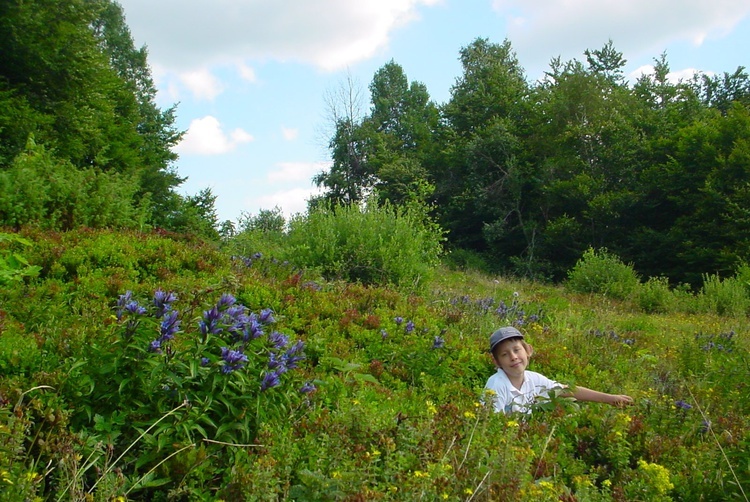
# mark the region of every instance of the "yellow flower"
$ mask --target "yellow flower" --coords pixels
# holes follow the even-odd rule
[[[517,427],[520,425],[515,420],[511,420],[506,423],[507,427]]]
[[[464,417],[468,419],[472,419],[476,418],[476,416],[473,412],[469,411],[467,411],[464,413]]]
[[[449,496],[447,493],[443,493],[441,497],[442,497],[442,499],[446,500],[450,497]]]
[[[464,491],[465,494],[469,495],[473,495],[474,492],[473,491],[471,488],[466,488]]]
[[[429,413],[433,414],[437,413],[437,409],[432,401],[428,400],[427,402],[426,400],[427,409]]]
[[[340,478],[341,478],[341,473],[338,471],[334,471],[331,475],[331,477],[335,479]]]
[[[429,474],[425,472],[417,470],[418,471],[414,471],[414,477],[420,478],[424,478],[429,477]]]
[[[603,486],[607,488],[611,487],[612,483],[609,479],[605,479],[602,483]]]

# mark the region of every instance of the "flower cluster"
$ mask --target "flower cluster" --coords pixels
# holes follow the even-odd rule
[[[632,346],[635,342],[635,340],[631,338],[623,338],[617,334],[614,330],[604,331],[597,329],[593,329],[588,332],[598,338],[607,338],[613,341],[627,345]]]
[[[731,353],[734,349],[735,341],[735,330],[721,333],[717,335],[711,334],[698,333],[695,335],[695,339],[699,344],[701,349],[705,351],[714,351]]]
[[[164,343],[172,340],[179,331],[180,323],[178,311],[172,309],[172,303],[177,300],[177,295],[172,292],[168,292],[158,289],[154,294],[151,304],[151,310],[141,305],[132,298],[132,291],[128,291],[118,297],[116,315],[118,321],[122,321],[124,315],[129,313],[129,318],[125,328],[126,337],[131,336],[139,324],[138,317],[148,315],[159,321],[159,336],[149,343],[148,351],[160,353]]]

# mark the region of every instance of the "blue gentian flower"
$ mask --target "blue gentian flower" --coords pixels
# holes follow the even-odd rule
[[[221,358],[225,361],[225,365],[222,368],[222,372],[226,374],[231,373],[231,372],[242,368],[248,360],[248,358],[245,354],[238,350],[230,349],[226,347],[221,347]]]
[[[236,303],[236,298],[232,295],[228,293],[223,293],[216,305],[217,308],[221,310],[230,307]]]
[[[202,357],[200,363],[202,367],[205,367],[209,365],[210,363],[210,362],[209,358],[206,357]]]
[[[299,390],[300,393],[304,394],[308,394],[313,392],[317,390],[315,385],[311,382],[306,382]]]
[[[270,309],[263,309],[260,314],[258,318],[260,322],[266,324],[270,324],[275,322],[275,318],[273,316],[273,311]]]
[[[161,336],[160,340],[164,341],[173,339],[175,334],[179,331],[180,320],[178,318],[178,311],[173,310],[165,314],[161,323],[160,329],[161,331]]]
[[[675,402],[675,406],[679,408],[684,410],[688,410],[692,409],[692,405],[684,401],[680,400],[679,400]]]
[[[171,304],[177,300],[177,295],[172,292],[166,292],[158,288],[154,294],[153,303],[156,308],[156,317],[162,317],[165,313],[171,309]]]
[[[435,336],[433,342],[432,349],[439,349],[444,347],[445,345],[445,341],[442,337],[438,336]]]
[[[413,332],[415,328],[415,323],[414,325],[413,321],[409,320],[406,325],[405,328],[406,333],[411,333]]]
[[[262,380],[261,385],[261,391],[264,391],[276,386],[280,385],[280,380],[279,375],[275,372],[266,372]]]
[[[404,322],[403,321],[404,319],[402,318],[404,317],[398,316],[394,318],[394,322],[398,325],[399,325]]]
[[[287,336],[275,331],[270,334],[268,338],[271,344],[277,349],[285,349],[289,342]]]
[[[152,352],[161,353],[161,341],[159,340],[154,340],[150,343],[149,347],[149,351]]]

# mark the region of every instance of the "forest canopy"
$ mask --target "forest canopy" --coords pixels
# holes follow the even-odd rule
[[[586,50],[584,61],[554,59],[541,81],[529,82],[508,40],[498,44],[479,38],[459,51],[463,72],[456,80],[446,104],[434,104],[423,84],[409,81],[403,68],[392,60],[376,72],[371,83],[371,109],[365,117],[340,116],[330,143],[333,161],[331,169],[314,180],[325,190],[322,199],[343,204],[357,204],[374,191],[380,200],[402,205],[413,201],[429,205],[437,222],[446,230],[452,249],[481,255],[492,271],[508,271],[536,278],[560,280],[588,248],[605,249],[631,264],[645,277],[667,276],[673,283],[698,284],[705,274],[731,275],[750,255],[748,236],[750,217],[750,81],[744,67],[719,75],[696,73],[691,79],[671,80],[666,53],[654,59],[654,71],[631,82],[622,74],[626,61],[610,39],[600,50]]]

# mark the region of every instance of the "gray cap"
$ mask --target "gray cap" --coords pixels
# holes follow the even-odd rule
[[[523,338],[523,334],[515,328],[509,326],[507,327],[503,327],[495,331],[490,337],[490,352],[492,352],[497,345],[501,342],[508,339],[513,338]]]

